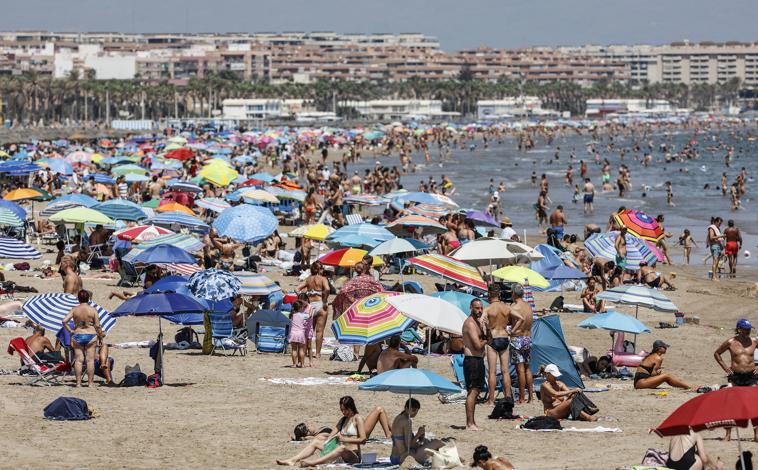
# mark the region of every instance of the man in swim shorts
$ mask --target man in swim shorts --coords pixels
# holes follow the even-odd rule
[[[510,307],[500,300],[500,286],[496,284],[491,284],[488,289],[488,299],[490,304],[484,311],[488,326],[488,335],[491,339],[487,352],[488,370],[488,387],[490,391],[486,405],[494,405],[497,385],[497,370],[498,358],[500,361],[500,371],[509,371],[509,362],[508,349],[510,341],[507,329],[510,316]],[[503,390],[506,397],[512,397],[510,373],[503,373]]]
[[[488,343],[488,337],[480,322],[483,312],[483,306],[481,300],[475,299],[470,302],[470,315],[464,322],[463,328],[464,356],[463,367],[464,379],[467,391],[466,406],[466,429],[475,431],[479,430],[475,422],[475,410],[477,398],[484,387],[485,381],[485,369],[484,358],[485,348]]]
[[[533,320],[533,313],[530,305],[523,300],[524,291],[522,285],[516,285],[513,289],[513,304],[510,309],[509,325],[511,329],[510,351],[510,359],[515,365],[518,377],[519,395],[518,404],[523,403],[526,395],[526,401],[530,402],[532,398],[533,379],[530,366],[532,342],[531,331]]]
[[[737,256],[742,244],[742,239],[740,231],[735,225],[734,220],[727,220],[727,227],[723,233],[726,242],[724,250],[724,254],[727,256],[730,272],[732,276],[736,273]]]

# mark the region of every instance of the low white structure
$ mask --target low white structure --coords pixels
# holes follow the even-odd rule
[[[525,117],[542,114],[541,101],[537,96],[519,96],[517,97],[509,97],[497,100],[481,100],[477,101],[477,113],[478,119],[489,120],[513,117]]]
[[[678,110],[667,100],[624,99],[588,99],[586,102],[586,117],[603,117],[610,114],[669,114],[674,113]]]
[[[353,108],[362,117],[367,119],[382,120],[402,120],[410,118],[421,119],[445,116],[450,114],[442,112],[442,102],[439,100],[372,100],[368,101],[341,101],[338,106],[345,108]]]
[[[277,99],[259,98],[252,99],[246,98],[244,99],[225,99],[222,104],[223,108],[223,118],[228,119],[241,121],[250,120],[259,120],[289,118],[293,118],[303,113],[314,111],[308,101],[303,99]]]

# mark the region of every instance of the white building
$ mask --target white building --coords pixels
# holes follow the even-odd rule
[[[246,98],[244,99],[226,99],[222,101],[223,111],[223,118],[242,121],[247,120],[258,120],[273,119],[294,118],[302,114],[315,111],[307,100],[301,99],[290,99]]]
[[[477,111],[478,119],[485,120],[491,120],[512,117],[525,117],[542,114],[541,101],[538,97],[532,96],[520,96],[518,97],[509,97],[498,100],[481,100],[477,101]]]
[[[648,114],[652,115],[669,114],[677,112],[677,109],[672,106],[670,102],[663,100],[625,99],[588,99],[586,102],[586,117],[603,117],[609,114]]]
[[[442,102],[439,100],[372,100],[368,101],[341,101],[338,106],[345,108],[353,108],[362,118],[378,120],[428,119],[438,117],[449,116],[456,113],[446,113],[442,111]]]

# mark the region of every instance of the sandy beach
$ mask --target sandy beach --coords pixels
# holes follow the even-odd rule
[[[272,384],[265,378],[336,377],[353,371],[358,363],[329,362],[325,357],[312,369],[291,369],[289,355],[251,353],[246,357],[203,356],[197,351],[168,351],[165,362],[167,385],[159,389],[102,387],[75,389],[72,377],[64,386],[32,387],[19,384],[26,379],[15,375],[0,376],[0,401],[4,418],[0,436],[7,450],[6,463],[21,468],[54,465],[58,468],[274,468],[276,459],[295,454],[301,446],[287,442],[295,424],[303,421],[320,426],[334,425],[339,417],[338,398],[344,395],[354,396],[359,411],[366,415],[374,406],[384,406],[391,419],[398,413],[406,396],[359,391],[356,384],[303,386]],[[460,454],[469,461],[474,447],[484,442],[495,454],[507,456],[518,469],[616,469],[638,464],[647,448],[667,449],[668,441],[647,432],[695,393],[666,389],[665,397],[650,391],[634,391],[630,380],[586,380],[588,387],[610,387],[609,391],[590,395],[608,419],[598,424],[623,430],[619,433],[592,434],[574,433],[532,433],[517,429],[521,421],[487,421],[490,407],[477,406],[477,419],[484,432],[468,432],[454,428],[464,424],[464,404],[442,404],[436,396],[418,396],[423,406],[414,424],[423,425],[438,437],[455,437]],[[756,297],[753,284],[757,273],[742,270],[738,279],[714,283],[707,281],[703,266],[661,268],[664,272],[676,271],[678,290],[666,293],[687,316],[698,316],[701,324],[687,324],[677,329],[657,329],[639,338],[640,347],[648,349],[654,338],[671,343],[664,369],[700,386],[725,383],[725,377],[712,358],[713,350],[730,335],[736,318],[755,316]],[[54,422],[42,420],[42,408],[60,395],[84,398],[99,416],[85,422]],[[604,354],[611,341],[606,331],[577,329],[576,325],[587,315],[562,313],[561,320],[568,344],[587,347],[592,354]],[[154,339],[159,329],[156,318],[123,318],[107,338],[110,344]],[[124,366],[139,363],[145,372],[152,366],[146,349],[113,349],[115,380],[123,378]],[[722,442],[723,431],[705,432],[707,452],[733,463],[737,455],[735,443]],[[111,311],[120,301],[106,299],[116,280],[84,277],[85,286],[95,292],[95,300]],[[9,272],[7,278],[47,293],[61,290],[59,278],[44,280]],[[453,379],[449,357],[422,357],[421,366]],[[652,328],[662,321],[673,322],[673,316],[642,309],[639,318]],[[543,414],[538,402],[517,407],[515,412],[526,417]],[[11,338],[27,335],[24,329],[0,329],[0,342],[4,347]],[[371,443],[362,448],[386,458],[390,452],[389,444]],[[268,272],[286,291],[294,287],[296,279]],[[5,354],[0,355],[0,369],[17,369],[18,359]],[[547,307],[555,294],[536,294],[537,308]],[[433,288],[433,277],[416,275],[427,291]],[[577,303],[578,292],[566,293],[567,302]],[[592,427],[591,423],[565,422],[565,426]],[[758,451],[758,444],[743,442],[747,449]],[[166,330],[169,339],[176,328],[170,325]],[[373,437],[382,437],[378,428]]]

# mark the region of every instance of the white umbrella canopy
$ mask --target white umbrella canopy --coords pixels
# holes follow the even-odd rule
[[[544,258],[539,252],[528,246],[521,243],[501,239],[491,238],[481,238],[469,242],[452,252],[449,256],[473,266],[478,267],[492,265],[509,265],[521,263],[527,263]]]
[[[429,327],[453,334],[462,334],[463,324],[467,317],[465,313],[455,305],[440,298],[432,297],[420,294],[404,294],[396,296],[388,297],[385,300],[406,316]]]
[[[397,238],[396,238],[382,242],[369,252],[373,256],[377,256],[392,255],[400,253],[415,252],[423,250],[428,248],[428,246],[422,242],[413,239]]]

